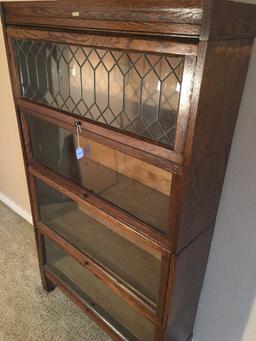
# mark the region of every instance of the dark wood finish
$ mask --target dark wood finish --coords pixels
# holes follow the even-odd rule
[[[199,67],[195,77],[201,79],[199,88],[195,87],[191,106],[192,118],[194,109],[197,117],[190,124],[190,131],[193,136],[187,142],[185,158],[189,164],[188,174],[184,176],[184,182],[179,187],[184,187],[184,193],[182,213],[179,229],[180,233],[177,242],[177,253],[182,249],[215,221],[230,149],[244,85],[247,73],[252,44],[252,40],[239,40],[222,42],[200,43],[200,54],[204,58],[202,62],[203,67]]]
[[[44,243],[42,235],[39,234],[37,229],[35,228],[34,230],[38,257],[39,265],[40,272],[43,286],[44,290],[48,292],[53,291],[55,288],[55,286],[45,274],[44,269],[44,268],[46,261],[45,252]]]
[[[182,41],[175,42],[167,40],[147,39],[131,37],[99,35],[85,34],[80,34],[71,32],[49,31],[45,31],[32,29],[11,28],[13,27],[7,29],[7,34],[11,37],[35,40],[40,40],[52,42],[64,43],[74,45],[91,46],[99,48],[112,48],[126,50],[148,52],[153,52],[157,53],[186,55],[187,54],[196,54],[197,50],[197,45],[192,40],[185,43]]]
[[[14,16],[8,19],[12,25],[25,25],[29,22],[35,27],[39,27],[50,26],[55,29],[59,27],[64,27],[67,29],[72,26],[73,28],[80,32],[81,30],[91,32],[96,30],[99,32],[111,34],[113,32],[121,34],[132,34],[137,36],[144,35],[142,36],[158,37],[162,35],[169,37],[173,35],[184,36],[189,38],[193,38],[198,36],[200,32],[198,25],[181,24],[177,23],[170,24],[166,23],[147,23],[131,22],[129,23],[121,21],[116,22],[114,21],[110,21],[70,19],[50,18],[45,19],[40,17],[26,17],[25,20],[18,16]]]
[[[112,0],[106,4],[100,0],[83,2],[79,0],[72,2],[65,1],[61,2],[8,3],[3,5],[5,29],[8,25],[6,40],[14,96],[18,112],[18,120],[27,175],[31,174],[29,188],[34,220],[38,223],[37,244],[40,268],[43,284],[46,290],[52,289],[55,283],[78,305],[115,339],[125,339],[111,325],[86,305],[76,293],[65,285],[56,274],[45,266],[44,240],[40,232],[56,242],[72,256],[91,271],[140,312],[156,323],[155,340],[184,341],[192,338],[193,326],[208,256],[226,168],[238,111],[247,71],[253,39],[256,34],[256,6],[230,0],[146,1],[122,1]],[[107,46],[150,53],[155,52],[185,56],[184,81],[182,85],[174,153],[159,146],[101,126],[62,112],[30,102],[20,98],[15,56],[11,42],[11,37],[18,37],[101,47]],[[63,177],[40,165],[33,160],[26,116],[26,112],[74,132],[76,121],[81,121],[82,132],[93,140],[173,173],[169,217],[169,229],[167,235],[155,232],[152,228],[105,202]],[[110,229],[157,257],[162,256],[162,266],[159,304],[155,315],[136,293],[130,293],[92,261],[47,227],[41,224],[34,181],[34,176],[69,197],[83,207],[89,215],[95,216]],[[72,12],[79,12],[79,17],[72,17]]]
[[[171,308],[166,337],[168,339],[186,340],[192,332],[198,303],[200,290],[207,261],[212,233],[215,222],[235,125],[248,67],[252,43],[251,40],[231,40],[223,42],[209,42],[201,43],[199,49],[199,60],[202,59],[196,71],[194,92],[192,101],[190,125],[184,158],[188,168],[187,173],[180,177],[175,177],[173,189],[177,196],[176,203],[178,208],[173,211],[172,221],[173,237],[176,241],[176,247],[177,259],[182,259],[188,253],[189,255],[183,265],[176,264],[174,289],[168,288],[171,301]],[[189,281],[177,280],[179,272],[184,272],[184,276],[188,276],[188,271],[190,267],[194,271],[195,285],[199,287],[197,294],[183,302],[179,298],[181,294],[187,292],[186,283],[194,283],[191,276]],[[195,261],[192,257],[200,257],[200,261]],[[193,266],[188,263],[193,261]]]
[[[5,5],[6,12],[7,16],[11,14],[25,16],[32,16],[59,18],[72,18],[71,13],[76,10],[79,10],[81,19],[114,20],[146,22],[171,22],[182,23],[201,24],[201,19],[202,11],[201,9],[202,5],[200,0],[178,1],[173,1],[171,8],[168,0],[155,1],[155,0],[147,2],[147,6],[142,2],[134,0],[128,1],[110,0],[107,5],[103,0],[94,1],[90,0],[86,2],[80,0],[72,4],[68,1],[62,1],[62,5],[61,7],[54,2],[43,2],[31,3],[30,6],[25,6],[18,2]]]
[[[26,156],[29,162],[30,161],[31,161],[33,157],[32,147],[31,144],[29,130],[28,124],[26,116],[23,112],[20,112],[19,115],[22,129],[23,133],[23,137],[25,150],[26,152]]]
[[[171,259],[169,264],[168,279],[166,290],[166,297],[165,304],[163,308],[163,318],[161,328],[159,331],[161,338],[164,339],[164,337],[169,316],[171,308],[172,298],[173,293],[174,279],[176,267],[176,255],[172,253]]]
[[[136,0],[130,1],[121,1],[113,0],[107,3],[101,0],[95,1],[76,1],[76,3],[66,1],[62,1],[61,6],[54,2],[39,2],[33,3],[29,6],[23,6],[18,3],[4,4],[7,24],[55,27],[59,26],[68,28],[87,29],[110,32],[114,30],[119,32],[142,33],[151,35],[156,34],[191,36],[198,36],[200,32],[200,26],[202,18],[202,0],[176,1],[172,1],[171,8],[169,1],[165,0],[158,1],[142,2]],[[73,17],[71,12],[79,12],[79,17]]]
[[[166,299],[167,289],[169,278],[169,270],[171,266],[173,261],[173,257],[170,253],[166,252],[162,252],[162,263],[161,276],[159,290],[159,303],[157,309],[158,316],[161,316],[161,322],[160,320],[161,324],[164,318],[164,310]]]
[[[234,0],[204,0],[204,8],[203,23],[201,33],[201,40],[219,40],[243,38],[254,38],[256,34],[256,9],[254,4],[246,3],[242,3],[238,1]]]
[[[104,1],[99,0],[95,1],[78,1],[71,3],[67,1],[62,1],[61,7],[56,1],[46,2],[40,1],[36,2],[32,2],[30,7],[18,2],[8,3],[4,3],[5,19],[8,24],[14,25],[18,25],[46,27],[61,27],[83,30],[103,32],[121,32],[136,34],[180,36],[199,37],[203,40],[217,40],[235,38],[251,38],[255,36],[256,30],[256,10],[253,4],[240,3],[234,0],[200,0],[174,1],[170,4],[167,0],[146,2],[132,1],[112,1],[106,5]],[[75,16],[79,14],[77,17],[72,16],[73,11]]]
[[[9,35],[8,36],[6,32],[6,40],[5,40],[8,47],[8,49],[6,49],[7,56],[9,67],[10,69],[14,71],[11,73],[12,89],[14,99],[19,98],[20,94],[20,87],[18,75],[17,64],[15,61],[15,56],[12,40]]]
[[[34,223],[34,227],[36,227],[36,222],[39,221],[40,221],[41,217],[40,218],[40,213],[39,209],[38,200],[37,194],[36,185],[34,177],[30,175],[28,170],[27,169],[28,173],[28,178],[30,189],[30,194],[33,204],[33,213]]]
[[[190,100],[192,95],[194,78],[195,69],[196,61],[196,55],[187,55],[185,59],[184,71],[184,75],[182,83],[180,102],[178,118],[176,136],[174,150],[177,154],[183,155],[184,147],[186,140],[187,127],[189,118],[190,104]]]
[[[99,0],[86,2],[78,1],[74,4],[63,0],[61,8],[56,2],[34,2],[29,6],[25,6],[17,2],[4,4],[6,23],[14,25],[21,25],[74,28],[78,29],[103,31],[108,32],[116,31],[121,32],[127,32],[135,34],[161,35],[175,35],[182,36],[199,37],[203,40],[215,40],[235,38],[247,38],[254,37],[256,32],[256,11],[253,4],[240,3],[232,0],[216,0],[173,1],[170,8],[169,1],[152,1],[149,3],[135,1],[131,2],[121,1],[112,1],[108,6],[103,2]],[[71,12],[79,12],[79,17],[73,17]],[[202,28],[200,33],[201,23]]]
[[[210,228],[203,232],[203,234],[198,237],[195,242],[190,245],[180,254],[175,259],[175,273],[172,285],[172,297],[169,305],[166,306],[166,316],[168,316],[166,331],[165,340],[187,340],[191,335],[193,331],[194,322],[197,310],[199,298],[208,259],[214,224]]]

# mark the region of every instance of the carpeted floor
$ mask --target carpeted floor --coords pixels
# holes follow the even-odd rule
[[[72,341],[88,341],[92,340],[103,341],[110,341],[110,338],[107,336],[85,315],[58,289],[48,294],[42,289],[40,276],[38,267],[33,230],[32,226],[0,202],[0,341]]]

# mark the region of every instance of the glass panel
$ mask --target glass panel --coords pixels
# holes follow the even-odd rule
[[[155,328],[154,324],[136,311],[119,296],[114,293],[111,289],[107,287],[96,277],[84,268],[75,260],[66,253],[50,240],[45,239],[47,264],[62,280],[82,297],[92,309],[97,311],[102,316],[112,325],[124,335],[129,340],[153,341]]]
[[[165,56],[157,54],[147,54],[138,52],[118,51],[111,49],[102,49],[90,47],[75,46],[37,41],[14,39],[14,47],[16,51],[22,97],[31,100],[72,113],[117,129],[128,132],[163,145],[168,148],[173,148],[174,143],[184,62],[184,56]]]
[[[161,257],[157,258],[133,244],[97,221],[97,217],[94,219],[87,215],[85,208],[77,204],[73,201],[40,181],[36,179],[38,197],[40,209],[41,221],[71,243],[82,252],[84,252],[120,280],[128,287],[147,300],[153,307],[157,304],[161,271]]]
[[[34,159],[44,165],[68,178],[108,201],[137,218],[151,225],[162,232],[166,232],[167,228],[171,186],[171,173],[152,165],[146,163],[84,137],[80,137],[80,144],[84,149],[85,156],[79,160],[76,159],[75,150],[77,146],[77,137],[70,132],[31,115],[27,115],[28,119]]]

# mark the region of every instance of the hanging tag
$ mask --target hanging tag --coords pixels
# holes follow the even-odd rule
[[[80,138],[81,128],[80,124],[77,123],[76,125],[77,129],[77,145],[78,145],[76,149],[76,157],[78,160],[84,157],[84,153],[83,149],[80,145]]]
[[[81,147],[77,147],[76,152],[76,157],[78,160],[82,158],[83,158],[84,154],[83,149]]]

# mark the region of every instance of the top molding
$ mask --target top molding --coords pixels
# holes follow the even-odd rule
[[[38,1],[2,3],[5,21],[6,25],[16,25],[40,27],[65,28],[81,30],[124,33],[144,35],[158,35],[195,38],[202,40],[220,40],[240,38],[253,38],[256,34],[256,5],[243,3],[235,0],[143,0],[81,0],[65,1]]]

